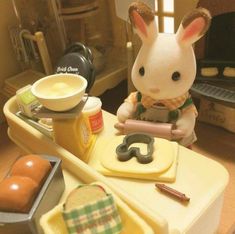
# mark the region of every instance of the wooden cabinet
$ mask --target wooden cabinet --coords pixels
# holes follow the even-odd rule
[[[127,78],[127,51],[126,46],[127,42],[126,27],[126,23],[116,16],[114,0],[90,0],[86,1],[76,0],[65,1],[61,0],[58,5],[58,14],[63,23],[62,27],[64,27],[65,43],[67,45],[77,41],[81,42],[90,47],[93,53],[94,62],[97,72],[96,81],[90,93],[95,96],[101,95],[105,91],[114,87],[123,80]]]

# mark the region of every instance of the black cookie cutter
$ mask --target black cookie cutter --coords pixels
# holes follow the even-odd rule
[[[133,157],[136,157],[138,162],[144,164],[146,164],[152,162],[153,158],[152,156],[154,149],[153,145],[154,143],[154,138],[151,136],[146,134],[140,133],[132,133],[134,134],[129,134],[124,137],[123,142],[123,143],[117,146],[116,151],[117,157],[119,161],[127,161]],[[141,153],[139,148],[137,147],[129,147],[129,146],[134,143],[146,143],[147,145],[147,152],[148,153],[144,154]]]

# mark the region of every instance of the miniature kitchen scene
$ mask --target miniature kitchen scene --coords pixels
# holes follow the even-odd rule
[[[235,91],[235,5],[233,0],[213,0],[73,0],[1,0],[0,29],[1,34],[0,59],[0,234],[131,234],[181,234],[235,234],[235,228]]]

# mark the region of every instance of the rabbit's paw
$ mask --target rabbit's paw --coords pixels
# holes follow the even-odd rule
[[[128,102],[124,102],[118,109],[117,111],[117,115],[118,121],[122,123],[126,121],[128,119],[132,118],[134,113],[135,109],[133,104]]]
[[[195,114],[192,112],[187,112],[183,114],[182,115],[177,121],[176,124],[176,130],[175,128],[172,132],[173,136],[174,139],[178,139],[187,137],[191,135],[194,130],[195,124]]]

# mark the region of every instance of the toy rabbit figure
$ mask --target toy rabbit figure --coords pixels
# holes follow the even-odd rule
[[[172,132],[174,138],[181,144],[185,146],[191,145],[196,139],[194,132],[195,121],[197,114],[196,109],[188,92],[195,78],[196,72],[196,62],[192,44],[205,34],[209,27],[211,19],[210,13],[206,9],[200,8],[194,10],[184,17],[176,34],[168,34],[158,33],[158,30],[153,11],[145,4],[141,2],[133,2],[129,8],[129,18],[135,30],[142,41],[142,45],[132,68],[132,80],[137,92],[131,93],[124,103],[118,108],[117,117],[119,122],[123,123],[128,119],[136,119],[157,122],[163,122],[174,123],[176,127]]]

